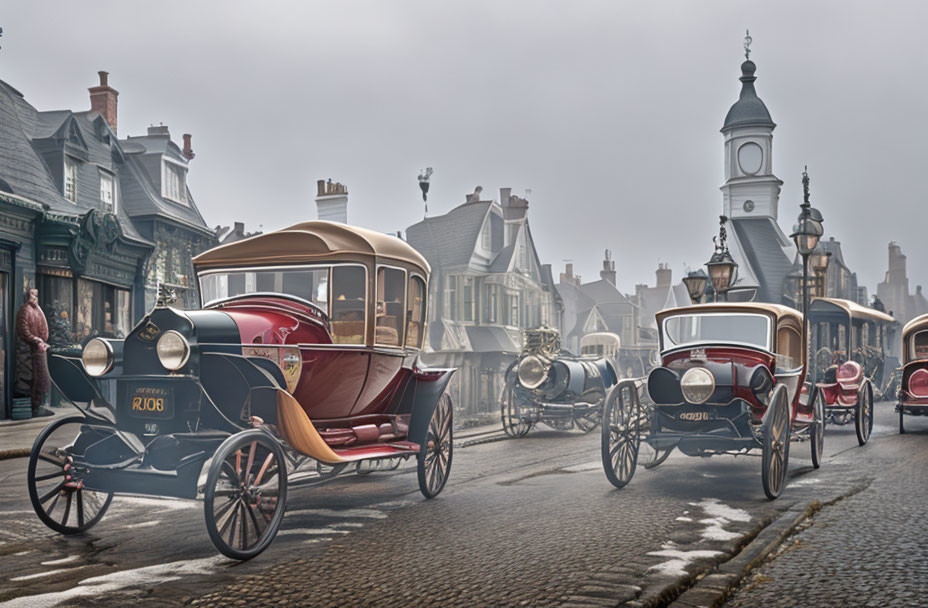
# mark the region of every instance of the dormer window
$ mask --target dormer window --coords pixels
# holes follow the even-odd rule
[[[72,202],[77,202],[78,170],[78,165],[76,160],[68,156],[65,156],[64,179],[64,197]]]
[[[100,172],[100,198],[103,210],[109,213],[116,213],[116,187],[114,175],[101,169]]]
[[[186,170],[181,164],[170,161],[167,159],[163,159],[162,166],[162,195],[163,197],[182,204],[187,204],[185,180]]]

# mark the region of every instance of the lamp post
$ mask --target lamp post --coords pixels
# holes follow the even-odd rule
[[[809,303],[808,273],[809,269],[809,259],[818,244],[823,232],[823,218],[820,212],[811,206],[809,199],[809,179],[806,166],[803,171],[802,178],[804,197],[803,202],[800,206],[801,210],[791,235],[802,259],[803,271],[802,292],[803,338],[805,343],[803,351],[804,363],[808,363],[808,322],[807,315]]]
[[[683,278],[683,282],[687,289],[690,298],[693,304],[699,304],[705,293],[708,280],[708,275],[701,269],[699,270],[690,272]]]
[[[728,219],[724,214],[720,219],[719,237],[712,237],[715,244],[715,250],[706,265],[714,293],[714,301],[718,302],[719,293],[725,294],[729,291],[734,278],[737,266],[727,247],[727,232],[725,226]]]

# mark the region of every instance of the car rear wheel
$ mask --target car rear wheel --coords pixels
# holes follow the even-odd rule
[[[287,492],[287,474],[282,449],[276,440],[263,430],[253,429],[233,435],[224,441],[214,455],[208,473],[205,493],[204,510],[207,530],[213,543],[222,554],[233,559],[246,560],[256,556],[268,547],[278,532],[283,518]]]
[[[421,448],[417,457],[417,468],[419,487],[421,492],[425,498],[430,499],[438,495],[446,484],[451,467],[453,452],[453,412],[452,403],[449,395],[445,392],[440,398],[429,424],[425,446]]]
[[[858,396],[857,403],[855,410],[855,428],[858,440],[861,446],[865,445],[868,441],[872,432],[873,418],[873,395],[872,388],[869,382],[865,382]]]
[[[900,401],[899,410],[899,434],[905,434],[904,419],[904,415],[902,406]]]
[[[85,419],[80,416],[72,416],[53,421],[36,438],[29,459],[27,471],[27,485],[31,503],[40,520],[51,529],[62,534],[74,534],[84,532],[99,522],[109,507],[113,494],[87,490],[80,478],[80,461],[83,454],[80,442],[81,426]]]
[[[629,483],[633,476],[636,468],[640,444],[641,408],[637,390],[633,382],[617,384],[610,392],[606,400],[603,417],[601,452],[604,471],[608,480],[617,488],[622,488]]]
[[[825,425],[824,406],[824,396],[821,391],[816,388],[813,392],[812,400],[813,420],[810,430],[811,457],[814,469],[820,468],[823,457]]]
[[[501,418],[504,431],[508,436],[515,438],[525,437],[534,425],[534,408],[515,386],[516,381],[513,376],[505,384],[501,399]]]
[[[790,442],[791,415],[787,392],[784,386],[773,394],[769,408],[762,425],[762,479],[765,495],[772,500],[779,496],[784,486],[787,472]]]

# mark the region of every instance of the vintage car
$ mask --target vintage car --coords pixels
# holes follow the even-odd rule
[[[872,432],[874,395],[880,395],[886,369],[886,345],[899,323],[890,315],[848,300],[825,298],[814,298],[809,306],[808,319],[814,357],[810,370],[811,380],[824,402],[826,420],[841,425],[854,421],[859,444],[864,446]]]
[[[617,382],[618,376],[613,362],[605,356],[593,355],[574,356],[560,350],[560,333],[554,329],[543,327],[525,331],[521,355],[507,369],[500,401],[502,423],[505,434],[515,438],[524,437],[539,421],[559,431],[577,428],[586,433],[591,431],[600,423],[603,403],[607,390]]]
[[[312,221],[215,248],[194,258],[204,309],[189,312],[170,307],[166,292],[124,340],[90,339],[79,357],[51,355],[49,365],[53,383],[82,414],[54,421],[36,439],[28,465],[28,491],[36,513],[47,526],[63,534],[83,532],[101,520],[115,492],[204,500],[207,532],[220,553],[235,559],[250,559],[270,545],[283,519],[288,487],[319,478],[304,471],[303,464],[315,465],[327,477],[351,464],[417,457],[419,489],[427,499],[436,496],[446,484],[452,461],[452,404],[445,389],[454,370],[423,368],[417,359],[425,331],[429,270],[426,260],[402,240],[376,232],[328,222]]]
[[[901,384],[898,394],[896,409],[899,415],[899,433],[905,433],[904,420],[904,415],[923,416],[928,415],[928,315],[923,315],[914,319],[905,325],[902,332],[902,361]]]
[[[765,494],[772,500],[781,493],[786,479],[790,441],[807,435],[811,440],[813,464],[817,469],[821,461],[824,432],[824,412],[821,400],[814,395],[807,401],[800,400],[805,374],[802,314],[792,308],[771,304],[745,303],[702,304],[665,310],[656,314],[662,363],[650,372],[646,385],[654,408],[643,408],[635,379],[624,380],[611,390],[603,410],[602,457],[605,474],[613,485],[620,488],[629,483],[637,465],[641,439],[663,458],[674,448],[689,456],[745,453],[758,448],[762,450],[762,483]]]

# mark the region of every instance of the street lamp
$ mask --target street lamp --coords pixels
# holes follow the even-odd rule
[[[693,304],[699,304],[705,292],[708,281],[708,277],[704,270],[699,270],[690,272],[683,278],[683,282],[687,289],[690,298]]]
[[[419,174],[418,179],[419,185],[425,205],[425,216],[427,217],[428,210],[427,205],[427,197],[430,185],[430,178],[433,172],[432,167],[429,167]]]
[[[801,210],[791,235],[802,258],[803,271],[802,292],[803,336],[806,346],[803,350],[805,361],[808,362],[808,354],[806,350],[808,343],[808,321],[807,316],[809,301],[808,274],[809,268],[809,259],[818,244],[823,232],[823,217],[817,209],[812,208],[809,199],[809,178],[806,167],[803,172],[802,177],[804,196],[803,202],[800,206]]]
[[[706,265],[714,293],[714,301],[717,302],[719,293],[724,294],[728,292],[733,282],[737,266],[727,247],[727,233],[725,226],[728,219],[724,214],[720,219],[720,227],[718,241],[714,236],[715,250]]]
[[[815,272],[817,278],[817,282],[821,285],[817,294],[821,297],[826,297],[826,275],[832,253],[825,250],[820,242],[814,250],[810,257],[811,266]]]

